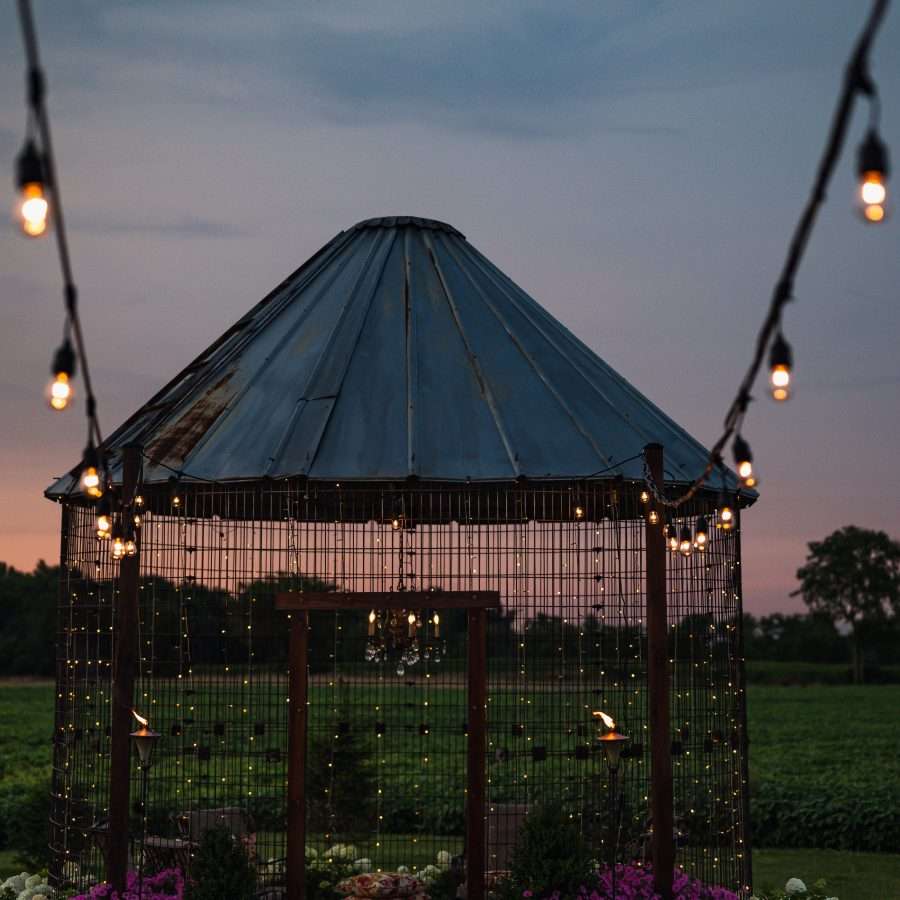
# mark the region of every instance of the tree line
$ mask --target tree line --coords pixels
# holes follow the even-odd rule
[[[806,562],[797,572],[799,587],[794,593],[803,598],[810,612],[802,614],[743,615],[744,655],[748,661],[765,661],[849,664],[856,681],[861,681],[866,667],[900,662],[900,545],[883,533],[850,526],[810,544]],[[276,576],[242,585],[236,595],[198,584],[180,587],[159,577],[143,580],[144,597],[159,596],[154,608],[155,658],[163,675],[166,666],[212,665],[251,658],[261,664],[286,664],[286,632],[283,614],[274,609],[274,595],[281,590],[327,590],[329,585],[295,577]],[[30,574],[0,562],[0,676],[52,676],[55,671],[57,620],[60,570],[41,561]],[[526,623],[517,623],[514,609],[492,615],[487,636],[492,658],[514,660],[522,656],[521,632],[527,632],[526,653],[552,654],[562,660],[584,651],[608,660],[642,656],[644,637],[639,628],[609,627],[592,615],[577,623],[541,613]],[[686,618],[671,630],[672,649],[679,657],[727,654],[730,650],[710,616],[700,614]],[[364,616],[342,618],[341,631],[314,662],[316,669],[358,657],[367,637]],[[441,619],[442,640],[459,646],[465,641],[465,613],[450,609]],[[93,631],[103,612],[89,605],[75,611],[75,620]],[[332,613],[313,613],[312,630],[330,636],[336,632]],[[83,578],[82,587],[91,588],[90,579]]]

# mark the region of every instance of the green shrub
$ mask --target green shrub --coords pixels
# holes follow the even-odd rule
[[[191,869],[190,882],[186,891],[186,900],[252,900],[256,892],[256,872],[242,844],[224,827],[214,827],[204,832]]]
[[[375,815],[376,783],[373,749],[357,730],[347,729],[317,735],[310,743],[306,775],[306,788],[309,829],[316,832],[349,835],[368,832]],[[349,722],[349,712],[345,718]]]
[[[594,868],[591,849],[583,838],[579,824],[569,818],[558,805],[546,804],[530,811],[522,826],[512,856],[509,879],[503,885],[501,893],[510,900],[521,898],[523,890],[529,890],[538,898],[546,897],[557,890],[562,898],[575,896],[582,885],[589,884],[594,877]]]
[[[42,778],[6,778],[0,784],[0,849],[14,850],[25,865],[33,868],[46,866],[48,861],[49,811],[49,780]]]

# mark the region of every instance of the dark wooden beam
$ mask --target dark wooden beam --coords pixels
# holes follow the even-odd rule
[[[292,615],[290,634],[289,655],[290,671],[289,675],[288,780],[287,885],[287,900],[305,900],[305,856],[306,834],[305,780],[308,732],[308,617],[306,611]]]
[[[485,758],[486,750],[486,681],[487,677],[486,654],[486,610],[482,608],[471,608],[468,612],[468,711],[466,825],[465,845],[466,867],[466,900],[483,900],[485,893],[485,824],[486,790]]]
[[[665,510],[651,496],[647,511],[655,509],[659,513],[660,524],[652,525],[647,517],[645,528],[646,594],[646,611],[648,650],[648,692],[651,769],[650,801],[652,825],[651,849],[655,889],[664,900],[671,900],[674,869],[673,804],[673,787],[670,722],[670,672],[667,643],[666,551],[662,524]],[[648,444],[644,449],[646,462],[655,483],[661,491],[664,485],[663,449],[659,444]]]
[[[110,766],[109,775],[109,822],[107,840],[107,880],[118,893],[125,892],[128,866],[131,759],[131,741],[133,698],[137,654],[138,586],[140,551],[139,537],[137,555],[124,557],[119,564],[118,594],[114,608],[115,651],[112,690]],[[127,504],[135,492],[142,459],[140,446],[128,445],[123,450],[123,499]]]
[[[276,596],[276,608],[283,611],[301,610],[384,609],[447,609],[500,608],[500,596],[498,591],[422,591],[364,592],[300,592],[280,593]]]

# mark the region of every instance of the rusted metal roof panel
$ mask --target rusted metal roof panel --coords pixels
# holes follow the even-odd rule
[[[667,480],[689,481],[705,466],[706,450],[599,358],[448,224],[410,217],[369,219],[340,234],[249,312],[112,435],[107,443],[114,460],[127,442],[141,443],[148,458],[143,477],[149,482],[166,480],[174,470],[186,478],[223,481],[304,476],[314,479],[498,481],[524,476],[537,479],[586,477],[602,470],[609,477],[642,478],[640,451],[651,440],[666,447]],[[48,489],[48,496],[61,496],[73,487],[69,475]]]

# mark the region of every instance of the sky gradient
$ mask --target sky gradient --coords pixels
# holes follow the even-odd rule
[[[713,442],[743,371],[820,154],[847,57],[865,14],[864,4],[756,2],[587,4],[556,2],[338,2],[332,3],[38,2],[36,6],[62,190],[102,426],[106,434],[281,280],[340,230],[373,215],[418,215],[447,221],[652,400],[707,445]],[[743,518],[745,608],[754,613],[801,609],[794,576],[807,544],[848,523],[900,534],[896,454],[900,441],[900,219],[865,228],[853,208],[855,153],[868,117],[861,106],[784,320],[796,361],[796,395],[777,407],[760,386],[745,427],[761,476],[761,501]],[[58,509],[41,495],[51,479],[76,463],[85,441],[83,406],[54,416],[43,401],[49,363],[63,326],[58,262],[51,241],[26,241],[8,220],[0,229],[0,457],[6,479],[0,502],[0,559],[29,570],[38,558],[58,559]],[[13,161],[25,128],[24,63],[12,2],[0,10],[0,157],[7,165],[10,209]],[[900,162],[900,10],[894,8],[878,40],[872,67],[882,95],[882,135]]]

